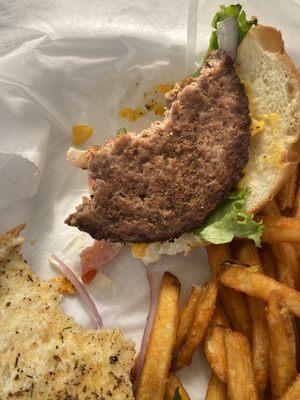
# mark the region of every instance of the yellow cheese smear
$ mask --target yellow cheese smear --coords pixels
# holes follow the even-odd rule
[[[164,106],[160,104],[156,104],[153,109],[156,115],[158,115],[163,116],[165,111],[165,110]]]
[[[149,111],[153,110],[156,115],[158,115],[163,116],[164,114],[165,108],[164,110],[164,105],[160,104],[153,100],[152,100],[145,105],[146,109],[145,111],[138,107],[139,108],[133,109],[128,107],[121,109],[119,113],[120,117],[125,118],[132,122],[134,122],[140,118],[146,115]]]
[[[167,93],[173,89],[173,85],[171,84],[159,84],[155,86],[155,88],[158,92],[162,94],[166,94]]]
[[[64,294],[72,294],[76,293],[76,289],[74,286],[66,277],[59,275],[49,280],[50,283],[53,283],[52,282],[58,285],[58,289],[59,293]]]
[[[137,108],[135,109],[128,107],[124,107],[126,108],[121,109],[119,115],[123,118],[127,118],[128,120],[133,122],[144,116],[145,116],[146,113],[141,108]]]
[[[141,258],[145,257],[146,253],[146,252],[148,245],[147,243],[135,243],[137,244],[133,244],[131,248],[132,256],[136,258]]]
[[[249,105],[251,121],[251,132],[252,136],[254,136],[261,132],[267,126],[274,128],[278,125],[279,119],[279,115],[276,113],[258,114],[256,110],[256,99],[253,93],[251,86],[247,83],[243,82],[247,96],[249,101]]]
[[[74,125],[72,129],[72,141],[74,145],[78,145],[82,144],[88,140],[92,135],[93,133],[93,129],[91,126],[85,125]]]
[[[145,103],[139,107],[133,108],[129,107],[125,107],[120,110],[119,115],[120,117],[125,118],[130,121],[134,122],[143,117],[152,111],[158,116],[163,116],[165,112],[165,105],[166,101],[164,95],[173,89],[173,84],[165,83],[155,85],[151,90],[144,92],[144,99]]]
[[[252,118],[251,119],[251,135],[253,136],[257,134],[263,130],[265,126],[265,122],[263,120],[259,120]]]

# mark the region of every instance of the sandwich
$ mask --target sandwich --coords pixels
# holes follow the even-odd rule
[[[163,120],[155,122],[148,128],[139,133],[128,133],[120,135],[99,146],[92,146],[86,151],[70,148],[67,158],[74,165],[88,171],[90,182],[91,194],[83,199],[77,210],[66,219],[66,223],[90,234],[95,239],[132,244],[132,254],[147,263],[155,261],[163,254],[174,255],[183,252],[187,254],[194,248],[212,243],[216,244],[230,242],[235,237],[253,239],[258,246],[263,229],[262,223],[253,219],[253,215],[276,196],[282,185],[295,170],[299,160],[300,110],[300,77],[295,65],[286,53],[280,30],[258,24],[256,19],[248,20],[240,5],[222,6],[213,19],[213,29],[208,50],[201,68],[192,75],[175,84],[172,90],[166,94],[166,106]]]
[[[0,328],[0,374],[1,378],[0,399],[79,399],[107,399],[126,400],[134,398],[130,376],[130,371],[134,364],[135,351],[133,342],[125,337],[119,329],[110,330],[104,329],[99,330],[83,328],[61,310],[62,296],[59,292],[57,283],[43,281],[34,273],[21,254],[22,239],[19,235],[24,226],[20,226],[1,236],[0,237],[0,307],[1,311]]]

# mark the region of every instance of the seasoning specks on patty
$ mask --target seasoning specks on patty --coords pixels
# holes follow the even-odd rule
[[[232,61],[221,49],[210,53],[198,78],[188,78],[184,84],[179,84],[167,95],[168,105],[163,121],[154,123],[139,135],[129,133],[111,140],[102,146],[91,146],[86,157],[88,170],[93,183],[93,193],[90,199],[85,197],[76,212],[67,218],[66,223],[88,233],[97,240],[104,239],[125,242],[146,242],[163,241],[177,237],[183,233],[199,227],[207,215],[217,207],[222,200],[236,185],[242,177],[242,171],[248,161],[248,147],[250,139],[250,123],[248,103],[244,88],[235,72]]]

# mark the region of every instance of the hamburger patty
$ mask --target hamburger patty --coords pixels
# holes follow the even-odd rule
[[[93,183],[91,198],[84,198],[76,213],[72,214],[67,218],[66,223],[88,233],[97,240],[106,239],[115,242],[144,242],[165,241],[179,236],[183,233],[199,227],[207,215],[215,209],[223,199],[236,185],[243,175],[242,171],[248,161],[248,147],[250,139],[250,123],[248,103],[244,88],[235,72],[231,58],[219,49],[210,53],[198,78],[189,78],[183,83],[178,84],[167,96],[168,104],[163,121],[153,123],[151,127],[136,135],[131,133],[112,139],[102,146],[92,146],[85,155],[88,170]]]

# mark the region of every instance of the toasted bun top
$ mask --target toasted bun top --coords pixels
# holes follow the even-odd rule
[[[250,30],[239,47],[236,64],[239,77],[245,83],[250,103],[250,110],[254,126],[257,123],[262,129],[252,137],[249,149],[249,160],[245,170],[245,176],[240,184],[241,188],[250,187],[252,191],[248,203],[248,211],[257,212],[276,195],[287,178],[294,170],[299,160],[300,112],[300,76],[294,64],[285,51],[284,45],[280,31],[270,27],[259,25]]]

